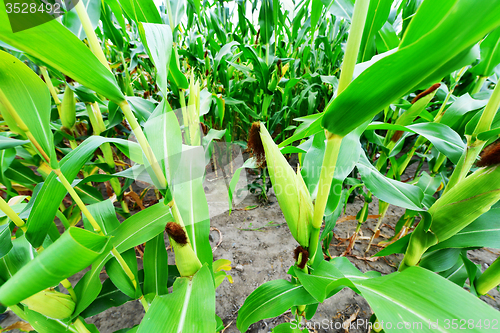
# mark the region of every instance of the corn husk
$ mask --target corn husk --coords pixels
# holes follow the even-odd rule
[[[439,199],[435,203],[428,211],[432,216],[432,221],[431,230],[440,242],[450,238],[475,220],[481,215],[489,210],[493,204],[500,200],[500,164],[488,167],[479,169],[456,185]]]
[[[170,237],[170,243],[173,249],[175,256],[175,263],[181,277],[186,277],[193,276],[202,266],[199,260],[190,244],[183,245],[179,244],[174,240]]]
[[[21,302],[30,309],[53,319],[64,319],[70,317],[74,311],[76,304],[71,297],[71,296],[51,289],[47,289],[37,293]]]
[[[177,222],[170,222],[167,224],[166,231],[169,237],[170,243],[174,252],[176,265],[181,277],[186,277],[193,276],[202,266],[201,262],[194,251],[191,243],[184,227],[181,216],[176,205],[173,205],[172,210],[174,218]],[[172,224],[171,228],[168,227]]]
[[[493,262],[477,280],[475,284],[476,291],[479,295],[483,295],[487,293],[494,288],[500,284],[500,257]]]
[[[308,190],[300,173],[295,173],[275,143],[262,122],[260,125],[260,136],[265,152],[266,160],[269,173],[277,199],[286,221],[293,236],[302,247],[308,247],[312,224],[313,212],[314,211],[312,201]]]
[[[442,197],[438,199],[428,211],[430,224],[430,228],[426,227],[427,222],[421,221],[413,232],[400,270],[404,269],[404,267],[417,265],[421,257],[428,248],[453,236],[474,221],[480,216],[489,210],[500,198],[500,165],[493,165],[478,170],[453,187],[450,191],[445,193]]]
[[[68,87],[64,91],[63,99],[61,104],[60,117],[63,127],[70,130],[74,127],[76,120],[76,103],[73,90]]]

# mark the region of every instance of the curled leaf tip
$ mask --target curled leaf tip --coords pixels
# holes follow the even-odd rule
[[[485,148],[481,154],[480,155],[480,160],[476,162],[476,166],[481,167],[486,167],[494,165],[500,164],[500,141],[498,141],[494,143]]]

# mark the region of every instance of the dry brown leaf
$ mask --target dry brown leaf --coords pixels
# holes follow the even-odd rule
[[[130,198],[139,206],[141,210],[144,210],[145,208],[143,204],[142,200],[139,196],[138,194],[133,191],[132,191],[125,193],[125,197],[126,196]]]
[[[360,308],[358,307],[356,311],[346,320],[343,322],[342,327],[343,327],[345,332],[348,333],[349,333],[349,327],[351,323],[355,320],[356,320],[358,313],[359,315]]]
[[[3,332],[7,332],[16,329],[18,329],[24,332],[27,332],[34,331],[33,327],[28,323],[27,322],[19,321],[18,321],[5,328],[0,331]]]
[[[356,216],[351,215],[347,215],[347,216],[342,217],[337,220],[336,223],[340,223],[348,221],[356,220]],[[367,219],[376,219],[380,217],[380,215],[368,215]]]

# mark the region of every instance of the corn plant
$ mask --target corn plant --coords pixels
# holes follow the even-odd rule
[[[451,323],[465,323],[469,331],[488,331],[500,318],[498,312],[477,298],[500,284],[499,258],[484,272],[467,258],[467,250],[485,247],[500,248],[497,235],[500,197],[499,78],[500,3],[489,0],[396,1],[384,0],[299,1],[295,3],[272,0],[257,2],[166,1],[159,6],[152,0],[84,0],[59,7],[35,1],[37,10],[28,13],[11,1],[0,0],[0,110],[2,117],[0,137],[0,211],[0,302],[40,332],[99,332],[84,319],[129,301],[139,300],[146,313],[141,323],[125,332],[218,332],[225,326],[216,313],[215,290],[229,276],[230,260],[214,260],[209,241],[210,217],[203,187],[207,163],[217,167],[229,160],[228,196],[234,200],[236,181],[245,168],[260,169],[264,197],[269,178],[292,237],[297,241],[289,278],[264,283],[248,297],[238,313],[236,327],[243,332],[259,320],[278,316],[291,308],[294,319],[272,329],[276,332],[298,332],[314,315],[319,304],[347,287],[362,295],[373,309],[373,330],[394,331],[387,323],[421,323],[407,331],[428,330],[457,331]],[[405,254],[397,272],[383,276],[374,271],[362,273],[344,256],[332,258],[328,250],[336,221],[353,193],[362,193],[365,202],[356,216],[357,223],[344,255],[349,255],[375,197],[379,202],[379,220],[368,248],[373,243],[390,204],[405,208],[393,236],[376,255]],[[233,168],[233,150],[215,150],[212,141],[233,142],[250,150],[252,157],[240,168]],[[157,202],[146,208],[141,198],[151,188]],[[168,265],[166,239],[175,256],[175,265]],[[294,169],[287,158],[297,153],[299,168]],[[68,279],[89,267],[74,286]],[[136,181],[148,187],[138,194],[131,185]],[[140,247],[143,268],[139,271],[135,247]],[[418,164],[414,175],[402,181],[413,163]],[[108,277],[102,284],[99,277],[104,269]]]
[[[498,133],[493,124],[499,105],[496,95],[499,88],[494,89],[484,109],[466,128],[467,147],[456,132],[441,122],[450,94],[433,117],[426,117],[428,122],[412,123],[432,99],[443,77],[475,60],[467,57],[474,45],[490,32],[493,37],[500,22],[493,20],[481,31],[462,31],[453,31],[454,21],[471,17],[473,2],[450,0],[437,16],[432,1],[423,1],[408,25],[396,50],[374,62],[351,82],[357,57],[363,45],[363,35],[382,6],[382,2],[356,1],[337,93],[321,114],[304,130],[291,137],[297,140],[325,129],[318,146],[323,150],[320,176],[310,193],[315,197],[313,218],[302,220],[311,214],[310,206],[293,204],[297,200],[311,203],[311,197],[302,199],[303,182],[294,181],[283,169],[291,169],[286,162],[276,157],[280,153],[264,129],[259,130],[268,166],[274,170],[273,187],[296,184],[296,193],[276,191],[282,210],[294,211],[288,205],[294,206],[300,219],[285,215],[292,234],[299,244],[295,253],[296,264],[289,272],[292,281],[278,280],[265,283],[251,294],[239,312],[238,326],[242,331],[257,320],[274,316],[290,308],[295,316],[294,322],[280,325],[284,331],[298,331],[302,320],[312,318],[318,304],[347,286],[366,298],[375,313],[374,330],[395,329],[382,323],[420,322],[430,330],[429,322],[434,322],[441,331],[454,331],[452,327],[446,325],[446,316],[478,322],[487,318],[498,318],[498,313],[453,283],[463,286],[465,281],[446,280],[451,274],[443,271],[441,276],[431,273],[423,267],[450,254],[442,251],[454,246],[450,240],[458,240],[461,231],[478,222],[483,214],[495,214],[491,208],[500,199],[496,171],[498,167],[498,145],[493,143],[482,153],[477,172],[467,175],[483,147],[497,138]],[[342,182],[355,165],[368,189],[382,200],[416,212],[408,217],[407,228],[413,225],[415,214],[422,217],[413,232],[383,250],[378,256],[403,251],[405,255],[398,272],[386,276],[359,272],[345,257],[334,258],[329,262],[323,260],[318,244],[320,229],[327,204],[331,213],[339,207],[341,191],[329,191],[338,182]],[[437,174],[447,157],[457,164],[446,185],[443,195],[437,200],[430,198],[438,188],[430,179],[420,178],[412,185],[396,181],[410,162],[411,155],[396,161],[393,153],[405,132],[412,132],[420,135],[411,154],[428,139],[439,152],[434,170]],[[473,295],[482,295],[497,285],[497,261],[482,275],[462,251],[458,258],[452,258],[446,271],[456,269],[456,262],[465,264]],[[374,167],[359,144],[360,134],[368,130],[387,129],[385,140],[377,141],[383,148]],[[407,110],[388,118],[390,104],[414,91],[429,87],[420,94],[416,94]],[[453,305],[463,302],[478,304],[478,312],[466,311]],[[362,223],[366,218],[366,203],[356,218]],[[380,173],[390,158],[391,169],[387,177]],[[371,122],[380,111],[384,110],[384,122]],[[480,77],[473,91],[477,93],[485,82]],[[446,51],[437,55],[436,39]],[[451,77],[459,81],[467,67]],[[472,325],[467,329],[481,331],[486,327]],[[369,141],[376,142],[377,134],[372,132]],[[476,12],[478,21],[484,19],[485,15]],[[481,56],[491,57],[493,53],[485,51]],[[304,157],[304,176],[312,171],[306,169]],[[476,239],[478,247],[484,246],[480,239]],[[332,227],[327,225],[324,239]],[[480,44],[487,47],[488,37]],[[423,33],[424,26],[432,28]]]

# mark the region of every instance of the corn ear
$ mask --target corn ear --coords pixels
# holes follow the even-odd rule
[[[60,112],[60,117],[63,127],[70,130],[74,127],[76,120],[76,103],[73,90],[68,87],[66,87],[63,97]]]
[[[71,296],[51,289],[47,289],[37,293],[21,302],[31,310],[35,311],[53,319],[64,319],[70,317],[74,311],[76,305]]]
[[[500,257],[493,262],[477,280],[475,284],[476,291],[479,295],[483,295],[487,293],[498,285],[500,284]]]
[[[468,225],[481,215],[489,210],[493,204],[500,200],[500,165],[495,165],[484,168],[481,168],[456,185],[439,199],[434,204],[428,211],[432,216],[431,230],[435,235],[439,242],[443,241],[451,237]]]
[[[487,167],[478,170],[453,187],[449,192],[447,192],[436,201],[426,214],[429,216],[428,221],[422,220],[412,233],[400,271],[406,267],[417,265],[421,257],[428,248],[453,236],[471,223],[484,213],[488,211],[500,198],[500,164]]]
[[[169,237],[171,245],[174,251],[176,265],[181,276],[184,277],[192,276],[202,267],[201,263],[193,249],[190,242],[184,226],[179,223],[173,222],[168,222],[165,230]],[[178,221],[181,221],[180,215],[176,207],[173,208],[174,215]]]
[[[201,263],[189,243],[183,245],[178,243],[170,237],[170,243],[174,251],[175,257],[175,263],[181,277],[186,277],[193,276],[202,267]]]
[[[293,236],[299,244],[305,248],[309,246],[309,240],[311,231],[313,214],[314,209],[309,192],[300,173],[295,173],[275,143],[262,122],[260,125],[260,137],[265,151],[266,161],[268,167],[269,173],[277,199],[286,221]]]

